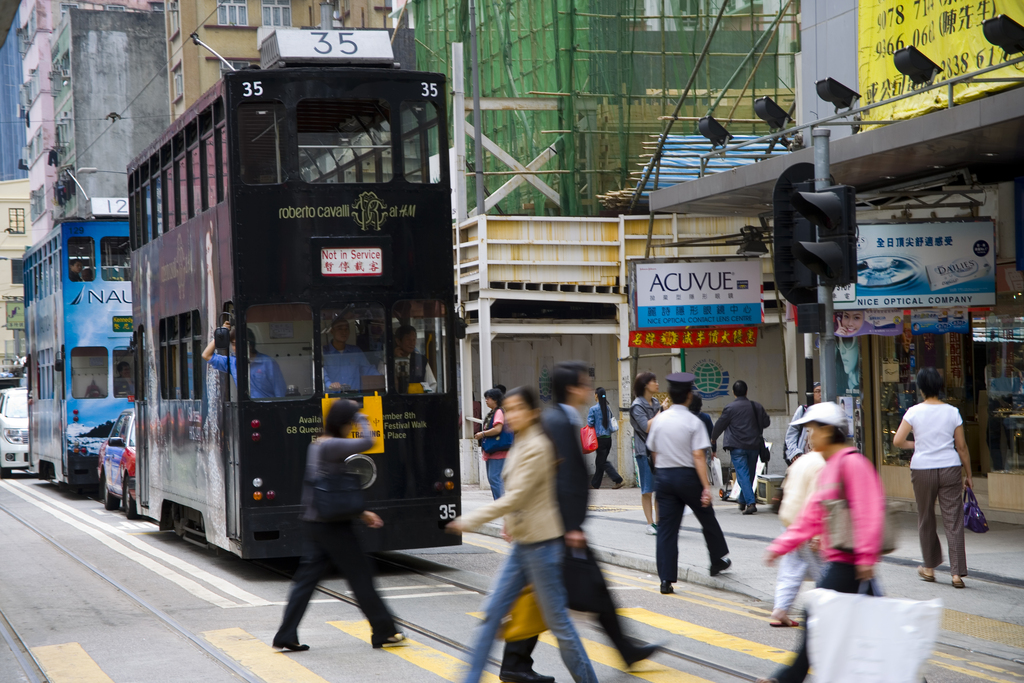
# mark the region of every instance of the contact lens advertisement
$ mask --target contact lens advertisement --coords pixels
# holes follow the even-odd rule
[[[858,265],[855,298],[835,302],[836,309],[970,307],[995,305],[995,258],[994,223],[987,221],[860,225],[857,252]]]

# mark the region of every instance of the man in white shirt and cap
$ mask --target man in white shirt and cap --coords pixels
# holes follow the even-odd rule
[[[672,584],[678,580],[678,534],[685,508],[689,506],[701,524],[711,560],[710,575],[714,576],[729,568],[732,563],[727,557],[729,551],[725,538],[711,506],[711,491],[705,460],[705,449],[711,446],[705,425],[686,408],[690,401],[695,377],[692,373],[674,373],[667,376],[672,406],[652,423],[646,443],[655,471],[655,491],[659,513],[656,558],[662,594],[674,593]]]

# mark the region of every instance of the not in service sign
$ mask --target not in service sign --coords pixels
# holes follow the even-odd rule
[[[382,249],[378,247],[367,247],[349,248],[327,247],[321,249],[321,274],[330,277],[367,277],[380,276],[383,271],[383,258]]]
[[[762,322],[762,286],[761,263],[756,260],[736,260],[723,262],[642,262],[635,265],[636,295],[636,329],[757,325]]]

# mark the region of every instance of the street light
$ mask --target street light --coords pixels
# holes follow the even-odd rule
[[[764,241],[764,233],[754,226],[744,226],[741,230],[742,240],[736,253],[740,256],[756,258],[768,254],[769,250]]]
[[[913,85],[921,85],[930,82],[942,69],[914,46],[911,45],[895,52],[893,58],[896,69],[911,79]]]
[[[861,95],[848,87],[829,77],[818,81],[815,84],[817,94],[819,98],[826,102],[833,104],[837,111],[841,108],[848,108],[852,107],[853,102],[860,99]]]
[[[733,136],[718,122],[710,114],[698,120],[698,129],[701,135],[710,140],[713,147],[718,146],[724,146]]]
[[[754,101],[754,111],[757,117],[766,122],[772,129],[779,130],[785,128],[787,120],[791,120],[791,116],[768,96],[764,96]]]
[[[1024,52],[1024,27],[1006,15],[1000,15],[988,19],[983,22],[983,32],[987,41],[1002,49],[1009,55]]]

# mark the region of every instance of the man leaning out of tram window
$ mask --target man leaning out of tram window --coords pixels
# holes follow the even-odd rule
[[[287,389],[283,375],[276,361],[268,355],[256,351],[255,336],[251,328],[247,333],[249,359],[250,399],[261,399],[285,397]],[[215,342],[212,338],[201,357],[208,362],[210,366],[221,372],[229,373],[237,385],[236,356],[236,332],[229,322],[225,321],[222,326],[229,329],[232,352],[230,356],[215,354]]]
[[[325,385],[330,392],[345,391],[362,391],[362,377],[380,375],[379,370],[370,363],[362,350],[358,346],[348,343],[351,322],[340,314],[333,316],[329,330],[330,342],[323,346],[324,362],[323,369]]]

